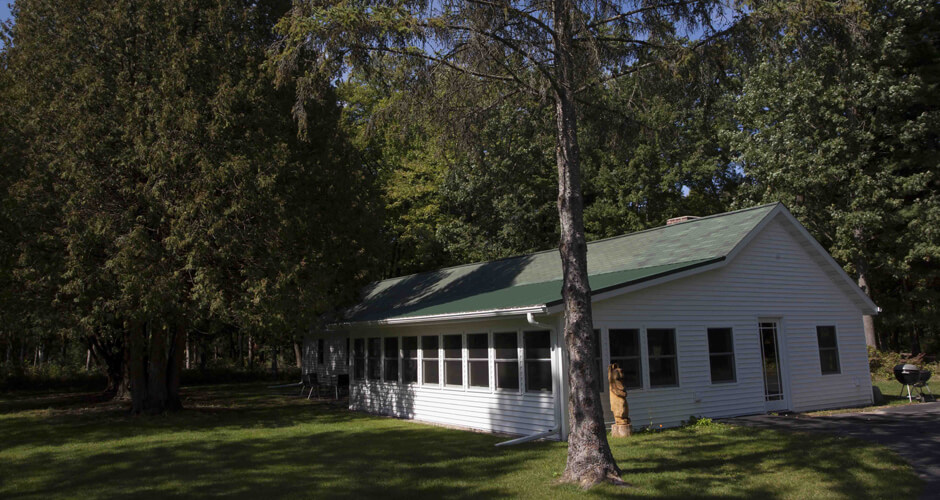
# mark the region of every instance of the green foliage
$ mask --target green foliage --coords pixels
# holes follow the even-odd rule
[[[836,12],[793,9],[783,12],[756,10],[754,19],[765,22],[764,29],[780,29],[780,35],[749,53],[741,69],[742,87],[733,105],[740,129],[726,134],[746,177],[736,203],[742,206],[758,202],[783,201],[811,232],[850,273],[866,281],[873,299],[885,310],[877,319],[882,347],[921,350],[920,337],[929,331],[932,339],[938,338],[938,270],[934,262],[940,254],[935,223],[940,206],[940,154],[936,132],[940,127],[936,93],[940,78],[940,45],[935,34],[940,8],[935,4],[904,0],[855,3],[855,8]]]

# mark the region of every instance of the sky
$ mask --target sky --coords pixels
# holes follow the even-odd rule
[[[8,20],[11,17],[10,12],[10,8],[8,4],[7,0],[0,0],[0,22]]]

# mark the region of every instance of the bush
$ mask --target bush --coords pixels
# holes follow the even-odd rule
[[[933,374],[940,374],[940,362],[924,362],[922,356],[909,359],[899,353],[888,351],[881,351],[869,346],[868,351],[869,367],[874,380],[883,381],[891,381],[895,380],[893,369],[897,364],[909,362],[918,366],[924,369],[930,370]]]
[[[0,368],[0,392],[24,391],[63,390],[85,390],[89,391],[102,390],[106,387],[107,380],[104,375],[96,371],[87,372],[78,369],[51,364],[47,364],[40,367],[26,367],[21,370],[15,370],[10,367]]]

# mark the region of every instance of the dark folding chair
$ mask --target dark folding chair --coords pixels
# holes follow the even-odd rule
[[[300,394],[302,395],[305,390],[309,389],[307,397],[308,401],[309,400],[315,389],[317,394],[317,400],[320,396],[319,391],[319,386],[318,375],[315,373],[307,373],[302,376],[302,385]]]

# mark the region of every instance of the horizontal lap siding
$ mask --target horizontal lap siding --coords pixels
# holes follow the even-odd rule
[[[550,393],[525,393],[502,391],[448,388],[367,380],[363,381],[353,380],[351,386],[350,409],[428,422],[500,433],[526,435],[550,430],[556,427],[554,396]],[[353,337],[418,336],[548,329],[530,325],[523,319],[510,320],[478,321],[435,326],[429,325],[359,328],[350,332]]]
[[[512,434],[529,434],[552,429],[554,425],[554,409],[551,395],[525,394],[496,394],[485,392],[464,391],[366,381],[354,382],[350,403],[351,408],[368,412],[437,423]]]
[[[303,369],[304,373],[317,373],[319,382],[324,383],[333,382],[338,374],[348,374],[346,347],[346,337],[321,333],[304,336]],[[317,364],[317,339],[324,339],[324,364]]]
[[[628,399],[633,425],[655,427],[676,425],[692,416],[722,417],[765,412],[761,357],[757,326],[758,317],[779,317],[786,356],[785,365],[790,384],[789,408],[798,411],[866,403],[870,401],[870,379],[860,311],[800,244],[780,220],[770,223],[732,262],[722,268],[594,304],[595,327],[665,327],[677,329],[679,387],[630,391]],[[730,384],[711,384],[706,331],[709,327],[733,327],[737,382]],[[821,376],[815,328],[818,324],[837,326],[842,374]]]

